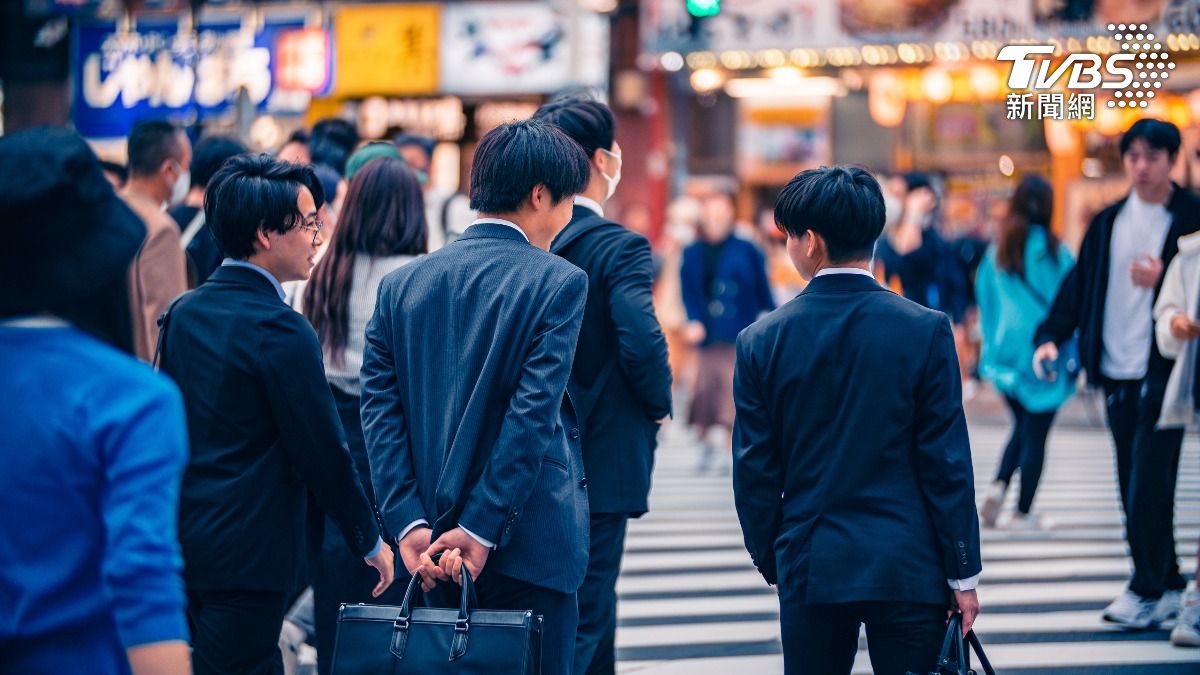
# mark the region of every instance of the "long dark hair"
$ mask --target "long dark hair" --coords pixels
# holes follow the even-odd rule
[[[356,173],[350,184],[330,247],[316,266],[303,295],[303,313],[314,327],[322,344],[335,363],[340,363],[348,335],[349,301],[356,255],[363,254],[372,257],[400,255],[417,255],[427,252],[427,230],[422,191],[417,178],[401,159],[385,157],[370,161]]]
[[[1053,188],[1042,176],[1031,173],[1022,178],[1010,199],[1008,213],[1004,221],[997,248],[997,264],[1000,269],[1024,277],[1026,268],[1025,250],[1030,226],[1041,225],[1046,229],[1047,249],[1051,256],[1057,257],[1059,242],[1049,230],[1053,212]]]

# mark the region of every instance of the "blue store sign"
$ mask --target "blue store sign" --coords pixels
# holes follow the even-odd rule
[[[281,32],[304,27],[303,20],[268,21],[256,31],[239,19],[199,23],[196,32],[180,32],[178,20],[164,22],[140,21],[135,32],[118,33],[114,23],[82,23],[75,28],[72,60],[74,105],[73,118],[77,131],[89,138],[124,137],[138,120],[154,118],[190,119],[226,112],[236,100],[239,90],[245,88],[251,102],[262,112],[302,112],[309,100],[306,92],[285,92],[274,87],[275,44]]]

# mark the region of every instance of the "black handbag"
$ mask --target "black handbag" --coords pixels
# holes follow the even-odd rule
[[[973,650],[977,656],[984,675],[995,675],[995,671],[986,657],[981,644],[975,633],[971,631],[964,637],[962,631],[962,614],[955,613],[950,617],[942,649],[937,662],[929,675],[976,675],[977,671],[972,669],[970,663],[970,651]],[[910,671],[907,675],[918,675]]]
[[[420,576],[413,575],[400,607],[359,604],[341,604],[332,665],[333,675],[427,675],[431,673],[450,675],[541,675],[541,641],[543,617],[528,610],[494,610],[470,609],[476,602],[472,579],[464,565],[461,601],[458,608],[412,608],[413,599],[420,591]]]

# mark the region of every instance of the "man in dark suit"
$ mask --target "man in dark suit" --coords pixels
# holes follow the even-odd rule
[[[812,280],[802,294],[738,335],[735,382],[734,479],[735,501],[748,549],[768,584],[778,584],[786,673],[849,673],[858,647],[859,626],[865,622],[872,664],[876,675],[927,672],[938,656],[949,607],[959,607],[968,630],[979,609],[975,590],[981,566],[971,458],[952,331],[947,317],[880,288],[869,272],[872,249],[885,220],[879,183],[863,169],[835,167],[801,172],[782,190],[775,209],[776,223],[786,232],[788,253],[803,277]]]
[[[577,424],[565,393],[584,309],[587,278],[582,271],[547,250],[553,237],[570,221],[572,197],[586,187],[588,162],[578,145],[557,128],[533,120],[502,125],[487,134],[477,147],[471,174],[471,206],[481,215],[458,240],[389,274],[381,284],[376,311],[367,328],[362,377],[362,420],[377,498],[386,529],[398,535],[401,556],[409,572],[420,573],[427,588],[449,579],[460,582],[462,564],[471,571],[481,608],[530,609],[545,618],[542,646],[543,674],[569,674],[578,617],[575,597],[586,568],[588,509]],[[433,604],[458,606],[458,591],[438,584]],[[431,558],[442,552],[439,566]]]
[[[543,105],[533,117],[555,125],[579,143],[590,160],[590,177],[586,190],[575,198],[571,221],[552,243],[551,250],[588,273],[588,297],[568,390],[579,417],[590,507],[590,547],[587,574],[579,592],[579,617],[573,672],[579,675],[610,675],[615,672],[616,583],[624,546],[627,519],[646,513],[658,426],[671,413],[671,380],[666,343],[652,306],[653,263],[647,239],[604,217],[603,203],[612,195],[620,179],[621,151],[615,140],[615,119],[607,105],[590,99],[568,98]]]
[[[290,593],[298,589],[305,552],[305,505],[308,492],[340,526],[350,548],[381,573],[376,597],[391,583],[394,574],[392,549],[383,545],[372,509],[352,465],[332,396],[324,375],[320,345],[309,323],[286,304],[280,283],[307,278],[322,239],[318,211],[324,192],[312,171],[259,155],[232,157],[212,179],[205,201],[206,221],[227,258],[205,285],[181,297],[167,313],[159,342],[161,370],[173,377],[183,394],[192,453],[182,482],[179,531],[183,552],[195,672],[217,674],[282,672],[277,642]]]

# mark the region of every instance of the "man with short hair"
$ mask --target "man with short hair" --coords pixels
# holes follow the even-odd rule
[[[205,224],[203,202],[206,186],[218,169],[231,157],[248,152],[248,148],[234,137],[212,136],[201,140],[196,144],[191,165],[191,186],[183,202],[174,206],[169,212],[182,230],[181,245],[186,252],[189,265],[189,286],[194,287],[204,282],[220,266],[222,255]]]
[[[165,211],[171,205],[183,199],[189,186],[189,168],[192,154],[190,143],[183,131],[164,121],[157,120],[137,123],[127,138],[129,178],[119,194],[128,205],[146,224],[147,236],[130,269],[129,289],[131,302],[135,354],[145,362],[152,359],[158,334],[157,320],[174,298],[187,290],[186,263],[180,244],[180,228]]]
[[[590,177],[586,190],[576,197],[571,221],[554,241],[550,249],[589,274],[587,303],[568,388],[580,422],[584,467],[589,480],[590,544],[587,575],[579,591],[579,622],[573,670],[577,675],[610,675],[615,672],[616,586],[629,518],[642,516],[648,509],[648,498],[659,424],[671,414],[671,379],[666,342],[654,312],[652,295],[653,265],[648,240],[605,217],[604,203],[612,196],[620,179],[621,149],[615,138],[615,119],[607,105],[590,99],[568,98],[543,105],[533,117],[559,127],[581,146],[589,159]]]
[[[965,633],[980,609],[975,589],[981,569],[979,528],[975,510],[972,463],[953,336],[948,318],[880,287],[870,272],[873,247],[884,226],[884,201],[877,181],[858,167],[825,167],[800,173],[784,187],[775,205],[776,224],[786,233],[788,255],[809,284],[799,296],[741,332],[737,338],[733,480],[736,507],[750,554],[767,583],[778,586],[786,674],[850,674],[864,623],[872,666],[877,675],[927,672],[936,659],[944,637],[948,608],[961,610]]]
[[[1126,517],[1126,533],[1134,568],[1128,588],[1103,611],[1104,620],[1132,629],[1149,629],[1177,616],[1186,583],[1179,570],[1174,533],[1174,500],[1184,429],[1156,428],[1173,362],[1161,354],[1154,339],[1153,307],[1162,287],[1163,271],[1178,253],[1178,238],[1200,230],[1200,202],[1194,194],[1172,182],[1170,174],[1179,154],[1181,136],[1174,124],[1154,119],[1140,119],[1123,136],[1119,144],[1125,172],[1133,187],[1128,196],[1095,215],[1081,243],[1077,264],[1062,282],[1047,317],[1036,331],[1033,369],[1040,376],[1051,377],[1054,369],[1044,367],[1059,358],[1058,347],[1078,333],[1080,359],[1090,385],[1104,388],[1108,421],[1113,436],[1120,497]]]
[[[419,573],[439,606],[458,606],[459,591],[438,582],[460,581],[463,564],[473,576],[480,608],[525,609],[543,616],[542,671],[546,675],[570,674],[578,613],[575,595],[585,574],[588,547],[588,503],[575,415],[565,394],[584,310],[588,276],[547,249],[572,216],[572,197],[587,185],[588,165],[582,149],[559,129],[533,120],[504,124],[489,132],[477,146],[472,169],[471,200],[481,216],[458,240],[391,273],[383,280],[375,313],[367,327],[362,376],[362,416],[374,487],[385,528],[398,536],[400,554],[409,573]]]
[[[300,587],[305,551],[306,500],[309,494],[338,524],[351,550],[380,572],[375,598],[389,586],[394,574],[392,550],[381,541],[374,513],[355,472],[322,363],[321,347],[309,323],[285,303],[281,283],[308,278],[321,243],[323,224],[317,214],[325,195],[311,168],[284,163],[264,154],[231,158],[211,179],[205,201],[206,222],[227,258],[207,282],[178,301],[164,319],[161,366],[180,385],[187,415],[191,453],[181,490],[179,527],[196,674],[268,673],[282,669],[277,643],[288,600]]]

